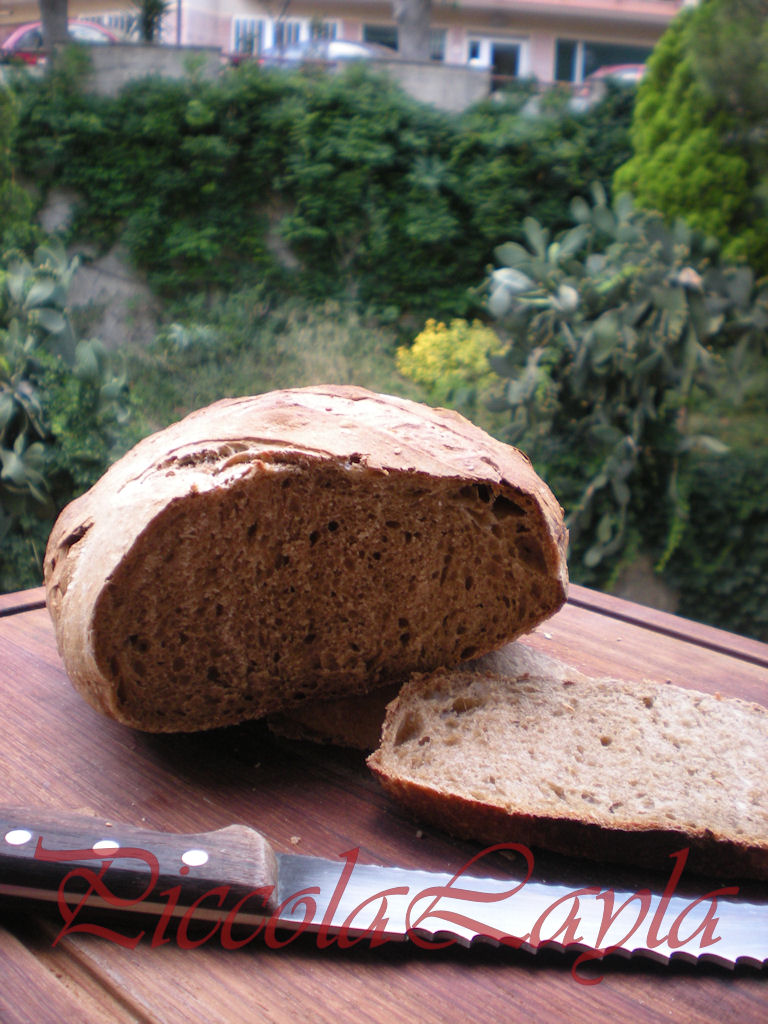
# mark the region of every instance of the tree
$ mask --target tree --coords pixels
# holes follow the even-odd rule
[[[162,22],[170,7],[170,0],[134,0],[134,5],[138,10],[137,21],[140,39],[144,42],[152,43],[160,40],[162,28]]]
[[[40,7],[42,26],[43,40],[45,48],[50,51],[66,43],[68,39],[68,0],[40,0]]]
[[[614,190],[630,192],[641,205],[656,209],[669,218],[682,216],[692,228],[713,235],[723,244],[726,258],[749,262],[758,272],[768,272],[768,254],[765,243],[768,230],[768,144],[766,138],[768,79],[768,0],[705,0],[699,7],[686,9],[673,22],[656,47],[648,65],[648,72],[638,91],[631,134],[634,156],[615,173]]]
[[[398,50],[404,58],[414,60],[429,60],[431,56],[430,35],[431,13],[431,0],[393,0],[393,11],[398,28]]]

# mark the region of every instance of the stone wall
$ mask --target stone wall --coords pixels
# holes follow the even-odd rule
[[[117,44],[89,49],[92,66],[90,89],[104,95],[115,95],[128,81],[153,76],[175,78],[184,77],[193,67],[203,79],[214,79],[226,65],[221,50],[214,47]],[[490,69],[460,65],[449,65],[433,62],[419,62],[396,59],[372,62],[373,66],[390,76],[409,94],[418,100],[444,110],[458,112],[487,96],[490,90]],[[335,69],[345,66],[341,61]]]
[[[470,67],[463,65],[447,65],[435,62],[418,62],[395,60],[390,62],[376,62],[376,66],[380,68],[393,78],[408,94],[420,101],[447,111],[458,112],[488,96],[490,91],[490,69]]]
[[[156,76],[167,78],[183,78],[193,69],[204,79],[214,79],[220,72],[224,63],[220,49],[211,47],[123,44],[119,43],[106,46],[92,46],[88,50],[92,69],[88,85],[93,91],[103,95],[116,95],[129,81]]]

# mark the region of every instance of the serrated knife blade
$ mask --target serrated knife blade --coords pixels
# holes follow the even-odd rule
[[[319,946],[346,949],[363,942],[375,947],[401,939],[426,948],[485,943],[533,952],[542,949],[580,953],[577,963],[600,959],[609,954],[646,957],[662,963],[677,960],[763,969],[768,963],[768,899],[743,898],[737,885],[683,893],[678,890],[688,851],[680,850],[672,856],[670,876],[663,888],[620,889],[592,884],[578,886],[533,880],[533,855],[524,845],[504,844],[476,853],[460,871],[443,873],[362,863],[359,848],[345,850],[336,860],[275,851],[260,831],[239,825],[199,834],[163,833],[79,816],[50,814],[14,808],[0,810],[0,903],[24,900],[56,906],[61,926],[54,943],[71,934],[91,933],[130,949],[142,941],[158,947],[172,941],[190,949],[210,942],[234,950],[257,940],[281,949],[305,933]],[[506,878],[482,874],[485,859],[500,852],[513,855],[516,867]],[[109,912],[110,926],[89,920],[90,910]]]

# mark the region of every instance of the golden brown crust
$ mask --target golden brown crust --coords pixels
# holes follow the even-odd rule
[[[518,495],[537,516],[536,544],[532,554],[552,587],[540,617],[551,615],[564,602],[567,584],[566,553],[567,537],[560,506],[522,453],[491,438],[457,414],[353,387],[328,386],[298,389],[218,402],[145,439],[117,462],[91,490],[64,508],[49,538],[44,565],[47,600],[62,658],[74,684],[98,709],[140,727],[165,728],[161,723],[143,724],[126,717],[124,696],[104,659],[103,640],[94,640],[96,610],[119,603],[116,581],[123,579],[133,554],[153,545],[161,524],[164,531],[172,530],[177,519],[194,501],[208,509],[261,472],[267,478],[292,467],[312,474],[318,466],[329,466],[362,480],[410,475],[431,481],[457,481],[492,488],[495,494]],[[212,715],[209,725],[225,724]]]
[[[418,821],[435,825],[457,838],[488,846],[500,843],[514,843],[567,856],[602,862],[642,867],[652,871],[670,870],[672,855],[683,848],[689,851],[686,865],[687,871],[709,877],[727,877],[738,879],[768,880],[768,849],[765,843],[747,842],[705,831],[696,834],[679,829],[644,828],[640,823],[636,827],[610,828],[595,822],[511,812],[389,774],[373,754],[367,763],[390,796],[409,810]]]

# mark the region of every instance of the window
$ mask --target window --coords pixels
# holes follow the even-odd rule
[[[363,24],[363,42],[389,47],[394,50],[399,50],[397,26],[393,25]],[[446,29],[430,29],[430,60],[441,61],[445,59],[446,39]]]
[[[298,20],[279,20],[274,25],[274,47],[281,50],[298,43],[302,37],[302,22]]]
[[[436,61],[443,61],[445,57],[446,37],[446,29],[432,29],[430,33],[430,59]]]
[[[602,67],[626,64],[640,64],[645,62],[651,54],[651,47],[641,47],[631,45],[584,42],[584,55],[583,75],[585,77]]]
[[[502,88],[506,82],[526,74],[527,42],[521,39],[485,38],[470,38],[468,42],[468,62],[481,67],[489,67],[491,71],[493,89]]]
[[[262,19],[246,18],[233,18],[233,38],[232,53],[259,55],[265,47],[264,43],[265,31],[265,23]]]
[[[136,28],[137,22],[137,18],[134,14],[122,12],[105,14],[87,15],[86,20],[99,24],[115,33],[127,36],[131,34]]]
[[[574,82],[578,80],[579,76],[578,66],[579,44],[573,40],[558,40],[556,44],[555,65],[555,81],[562,82]]]
[[[392,25],[382,25],[364,24],[363,29],[363,41],[370,43],[386,46],[397,51],[398,48],[398,31],[396,26]]]
[[[555,81],[580,82],[599,68],[624,64],[644,64],[651,52],[651,48],[629,44],[560,39],[556,43],[555,66]]]
[[[493,75],[503,79],[516,78],[520,72],[520,43],[492,42],[492,69]]]
[[[30,29],[21,36],[17,41],[15,49],[22,51],[33,51],[41,49],[43,45],[43,39],[41,30],[37,29]]]
[[[313,19],[310,26],[309,38],[313,40],[318,39],[331,41],[337,38],[337,22],[323,21],[319,19]]]
[[[232,21],[232,52],[236,54],[257,55],[274,48],[281,51],[309,40],[335,40],[337,36],[338,23],[334,21],[324,21],[320,19],[289,19],[276,21],[266,18],[234,17]]]

